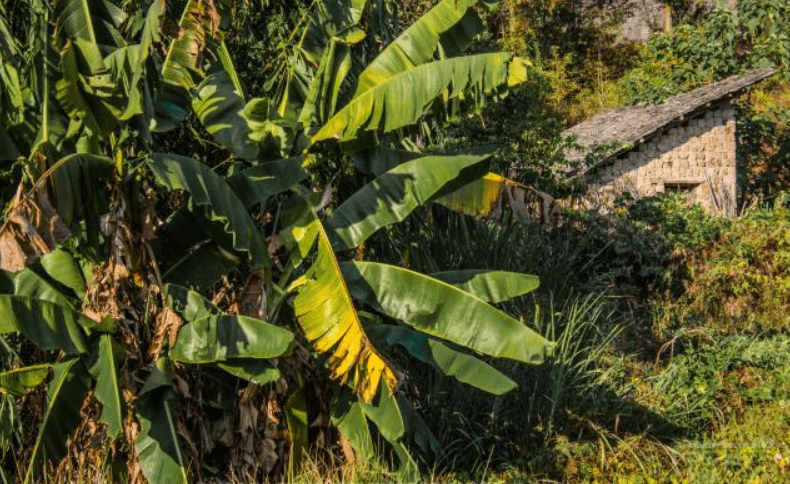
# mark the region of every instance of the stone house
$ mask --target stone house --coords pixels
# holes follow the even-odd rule
[[[604,144],[612,150],[607,156],[581,171],[590,183],[584,204],[596,207],[610,207],[617,197],[627,193],[637,198],[673,191],[685,192],[692,203],[698,203],[711,212],[734,216],[736,208],[736,154],[734,110],[730,101],[748,87],[772,75],[773,69],[765,68],[753,70],[689,92],[671,97],[659,104],[642,104],[605,111],[565,131],[564,134],[575,135],[583,149],[572,151],[565,156],[570,161],[582,162],[594,147]]]

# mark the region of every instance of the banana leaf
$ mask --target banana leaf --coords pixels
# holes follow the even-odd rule
[[[509,74],[509,65],[514,64],[512,55],[507,53],[491,53],[441,60],[417,66],[398,73],[368,89],[354,98],[331,118],[311,139],[311,143],[333,138],[343,141],[349,141],[365,130],[379,130],[387,132],[416,123],[431,103],[443,92],[445,99],[470,97],[481,105],[486,95],[502,90],[514,81]]]
[[[356,453],[361,456],[364,461],[373,461],[376,457],[370,432],[364,410],[363,405],[358,398],[351,394],[349,390],[344,389],[340,393],[333,401],[330,407],[330,417],[333,424],[348,441]]]
[[[443,0],[423,15],[382,51],[365,69],[360,75],[354,97],[356,97],[397,74],[424,63],[432,59],[438,46],[442,44],[449,44],[451,51],[455,53],[463,49],[482,27],[476,13],[469,9],[479,0]],[[466,28],[453,30],[459,22]]]
[[[188,363],[211,363],[238,358],[273,358],[289,354],[293,344],[293,335],[287,330],[260,320],[243,316],[221,315],[223,316],[211,316],[196,320],[181,327],[174,346],[169,354],[173,360]]]
[[[176,420],[173,409],[174,402],[177,398],[172,388],[172,380],[169,359],[160,358],[141,391],[136,404],[137,417],[141,427],[134,445],[140,467],[148,482],[153,483],[184,484],[190,481],[187,472],[187,463],[180,446]]]
[[[367,328],[368,333],[374,341],[382,340],[389,346],[397,344],[404,348],[413,356],[422,361],[431,365],[445,375],[452,377],[461,382],[495,395],[502,395],[511,391],[517,387],[516,383],[498,370],[479,359],[475,357],[453,349],[442,343],[423,334],[404,327],[391,325],[378,324]]]
[[[399,165],[367,184],[339,206],[327,220],[327,226],[331,227],[342,243],[337,245],[338,249],[355,247],[363,242],[378,229],[402,221],[417,207],[424,204],[437,192],[449,182],[458,179],[472,179],[481,175],[481,171],[486,169],[485,165],[480,166],[489,156],[429,156],[416,159]]]
[[[351,381],[359,396],[366,402],[372,401],[379,389],[379,381],[391,392],[397,386],[397,377],[391,365],[375,348],[366,336],[349,294],[327,236],[322,225],[305,199],[299,198],[301,202],[301,217],[285,231],[284,238],[290,249],[305,254],[317,239],[317,257],[305,274],[292,284],[296,287],[300,290],[293,303],[295,316],[307,339],[318,353],[326,355],[331,377],[343,383]]]
[[[50,364],[39,364],[18,368],[0,373],[0,393],[18,397],[26,394],[30,389],[34,388],[43,382],[49,374]]]
[[[228,184],[248,209],[258,203],[266,203],[269,197],[285,191],[305,179],[308,175],[302,166],[304,157],[299,156],[291,158],[265,162],[253,167],[245,169],[230,176],[227,181]]]
[[[152,154],[149,158],[149,164],[158,182],[171,190],[182,189],[190,194],[188,203],[191,210],[196,205],[206,208],[211,214],[211,219],[222,222],[227,233],[231,234],[233,241],[233,249],[248,253],[253,267],[268,267],[270,263],[265,245],[254,222],[249,215],[244,205],[225,181],[207,166],[190,158],[169,154]]]
[[[125,405],[122,397],[120,384],[118,378],[119,365],[123,359],[123,349],[110,334],[99,334],[99,341],[96,347],[96,361],[90,369],[91,374],[96,380],[94,395],[102,405],[102,411],[99,420],[107,425],[107,433],[110,438],[114,439],[120,436],[123,429],[123,416]]]
[[[53,365],[53,378],[48,387],[47,398],[47,410],[39,430],[37,439],[32,452],[25,482],[34,482],[42,472],[46,461],[50,460],[56,462],[65,457],[68,451],[67,443],[71,434],[76,428],[80,420],[80,410],[85,396],[90,386],[90,376],[81,358],[72,358]]]
[[[265,385],[277,381],[281,376],[280,371],[268,360],[248,358],[234,358],[220,362],[216,362],[218,367],[238,377],[260,385]]]
[[[242,92],[238,91],[230,77],[223,71],[219,71],[206,76],[196,89],[196,93],[192,100],[192,108],[209,134],[238,158],[247,159],[254,159],[258,157],[259,149],[249,141],[249,127],[246,121],[241,115],[245,105]]]
[[[503,208],[507,203],[516,218],[522,223],[534,222],[539,223],[546,229],[550,229],[558,225],[560,216],[559,209],[551,195],[534,188],[526,186],[497,174],[489,173],[483,177],[438,198],[434,201],[458,212],[477,217],[490,218],[498,218],[503,212]]]
[[[450,285],[419,273],[390,265],[368,262],[356,262],[342,264],[343,274],[353,297],[422,332],[486,355],[515,360],[530,364],[540,364],[551,354],[555,345],[521,323],[472,295]]]
[[[460,289],[484,301],[491,303],[500,303],[536,290],[539,286],[539,278],[533,275],[504,271],[472,270],[459,270],[434,273],[430,276]]]
[[[62,349],[69,355],[84,353],[88,350],[80,326],[88,328],[93,327],[96,323],[79,313],[69,308],[48,301],[20,296],[0,295],[0,335],[18,331],[23,334],[38,347],[43,350]]]

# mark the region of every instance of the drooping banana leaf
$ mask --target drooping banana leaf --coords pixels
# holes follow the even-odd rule
[[[0,18],[0,57],[3,61],[7,61],[19,53],[19,42],[11,32],[11,30],[8,25],[5,15]]]
[[[39,348],[45,350],[63,349],[69,355],[87,352],[81,327],[94,327],[96,323],[77,312],[69,308],[47,301],[20,296],[0,295],[0,334],[5,334],[17,331],[21,332]]]
[[[84,273],[76,259],[66,250],[61,248],[57,248],[50,253],[37,260],[37,261],[49,277],[72,291],[76,297],[82,299],[87,289],[87,284]]]
[[[290,58],[285,70],[285,75],[280,88],[281,96],[277,103],[277,111],[281,117],[296,116],[307,98],[320,64],[326,53],[327,48],[332,41],[346,45],[353,45],[365,38],[365,32],[358,26],[368,0],[325,0],[314,3],[310,11],[305,16],[306,24],[298,44],[294,47],[295,55]]]
[[[26,394],[30,389],[34,388],[43,382],[49,374],[50,364],[39,364],[18,368],[0,373],[0,394],[4,394],[18,397]]]
[[[338,397],[334,399],[330,407],[330,417],[333,424],[348,441],[351,445],[356,453],[365,461],[373,461],[376,457],[372,440],[363,408],[363,403],[347,390],[343,390]]]
[[[356,247],[380,228],[402,221],[417,207],[426,203],[435,193],[452,180],[477,178],[486,167],[482,164],[489,156],[429,156],[416,159],[397,166],[366,185],[345,201],[333,212],[327,223],[339,237],[343,244],[340,248]]]
[[[363,409],[368,418],[375,424],[381,435],[394,449],[399,461],[398,471],[407,481],[411,482],[419,477],[419,470],[410,453],[404,444],[404,439],[407,427],[395,395],[391,395],[385,391],[380,391],[378,400],[363,405]]]
[[[509,392],[517,387],[516,383],[498,370],[479,359],[473,356],[450,348],[446,345],[419,332],[400,326],[377,324],[366,329],[374,341],[383,341],[390,346],[397,344],[403,347],[413,356],[420,360],[433,366],[439,371],[446,375],[454,378],[461,382],[495,395],[502,395]]]
[[[108,436],[114,439],[121,435],[123,427],[123,415],[125,406],[121,393],[121,389],[118,378],[119,365],[123,358],[123,349],[110,334],[103,333],[99,337],[99,341],[96,347],[96,361],[90,369],[91,373],[96,380],[94,395],[102,405],[100,421],[106,424]]]
[[[355,262],[342,264],[343,273],[354,298],[381,309],[385,313],[420,331],[486,355],[511,359],[531,364],[539,364],[552,352],[554,345],[518,321],[481,300],[453,286],[416,272],[390,265],[368,262]]]
[[[430,276],[460,289],[484,301],[491,303],[503,302],[536,290],[539,286],[539,278],[533,275],[504,271],[472,270],[458,270],[434,273]]]
[[[141,391],[136,405],[137,417],[142,427],[134,444],[140,466],[146,479],[151,483],[185,484],[190,481],[187,472],[187,463],[180,446],[176,421],[173,409],[174,402],[177,398],[172,388],[172,380],[169,359],[160,358]]]
[[[303,459],[307,456],[309,440],[309,427],[307,402],[305,388],[302,386],[293,391],[286,402],[285,409],[287,423],[289,432],[291,436],[291,449],[289,463],[289,474],[293,476],[298,474],[301,468]]]
[[[30,268],[29,266],[14,275],[14,284],[15,288],[13,294],[17,296],[22,296],[33,299],[51,302],[69,309],[74,309],[75,302],[66,297],[53,285]]]
[[[186,286],[200,290],[206,290],[210,288],[224,276],[239,265],[242,259],[223,249],[215,243],[211,242],[189,252],[176,262],[169,266],[166,272],[162,274],[163,280],[170,283]]]
[[[96,45],[78,38],[74,41],[68,41],[61,53],[61,71],[64,76],[55,83],[55,96],[66,113],[73,122],[82,122],[94,134],[101,133],[106,136],[115,128],[122,112],[122,106],[114,104],[120,103],[120,99],[112,99],[117,87],[113,79],[109,76],[101,55]]]
[[[418,158],[424,155],[420,153],[399,149],[390,148],[379,145],[364,151],[358,151],[350,154],[356,166],[360,171],[378,176],[401,164]]]
[[[55,2],[55,8],[54,12],[56,23],[65,33],[69,38],[74,39],[79,38],[98,45],[98,41],[94,29],[94,18],[90,6],[91,0],[58,0]]]
[[[164,83],[156,101],[156,117],[152,122],[151,130],[161,132],[173,129],[181,123],[186,116],[190,103],[190,92],[204,75],[201,60],[207,45],[207,38],[211,38],[215,33],[219,22],[219,15],[212,2],[189,0],[179,21],[179,35],[172,41],[162,67],[162,74]]]
[[[549,229],[556,226],[559,220],[559,208],[554,202],[554,198],[542,191],[526,186],[497,174],[490,173],[479,179],[473,181],[453,192],[439,198],[434,201],[455,211],[476,217],[497,218],[503,213],[503,207],[507,203],[515,216],[521,223],[535,222],[540,223],[544,228]]]
[[[169,154],[152,154],[149,158],[149,164],[158,182],[172,190],[182,189],[190,194],[188,203],[191,210],[195,205],[205,207],[211,215],[211,219],[223,222],[226,232],[233,236],[233,250],[248,252],[253,268],[270,266],[266,247],[255,223],[249,215],[244,205],[225,181],[207,166],[190,158]]]
[[[398,73],[361,93],[334,115],[312,138],[312,143],[332,138],[347,141],[353,139],[363,130],[380,130],[387,132],[416,123],[422,116],[428,106],[443,92],[445,99],[454,99],[462,96],[474,99],[478,104],[482,104],[486,95],[496,92],[515,82],[524,80],[512,76],[509,68],[520,64],[513,61],[512,55],[507,53],[480,54],[431,62]]]
[[[175,344],[170,353],[172,360],[188,363],[212,363],[237,358],[273,358],[289,354],[293,344],[293,335],[287,330],[260,320],[243,316],[222,315],[224,316],[211,316],[191,322],[181,327]]]
[[[440,44],[450,44],[453,53],[461,50],[482,27],[476,13],[470,9],[479,0],[443,0],[422,16],[391,43],[370,63],[360,75],[354,97],[358,96],[366,91],[400,73],[431,60]],[[467,28],[452,30],[460,22]]]
[[[192,100],[192,108],[207,131],[221,144],[232,152],[237,158],[248,159],[257,159],[259,148],[249,141],[249,127],[246,121],[241,115],[245,105],[242,93],[238,91],[230,77],[223,70],[207,75],[196,89],[196,94]]]
[[[332,39],[322,58],[316,74],[310,85],[309,91],[298,120],[306,127],[321,126],[335,113],[338,99],[341,91],[341,86],[351,69],[352,61],[351,50],[349,46],[336,40]]]
[[[103,201],[101,188],[104,181],[111,179],[114,172],[113,163],[110,158],[88,154],[72,154],[59,160],[51,173],[50,178],[55,197],[53,201],[58,213],[67,226],[84,219],[89,238],[98,243],[99,231],[99,214],[102,210]]]
[[[309,19],[300,41],[300,48],[309,54],[312,62],[317,65],[322,57],[325,49],[333,38],[340,40],[350,45],[363,39],[365,35],[358,25],[362,17],[363,12],[366,6],[367,0],[353,0],[349,1],[335,0],[325,0],[317,3],[309,13]]]
[[[238,377],[260,385],[265,385],[277,381],[281,376],[280,371],[268,360],[248,358],[235,358],[216,363],[218,367]]]
[[[309,176],[302,166],[303,156],[266,162],[233,174],[227,181],[230,186],[248,209],[258,203],[265,203],[268,198],[285,191]]]
[[[300,126],[295,117],[281,117],[271,114],[269,100],[265,98],[254,98],[249,101],[243,110],[242,115],[248,123],[250,140],[258,144],[266,159],[275,159],[287,157],[292,153],[297,136],[301,136]]]
[[[223,312],[212,304],[199,293],[195,291],[190,290],[185,287],[174,284],[165,284],[164,288],[164,292],[167,298],[168,304],[172,309],[179,313],[185,322],[191,322],[207,318],[211,316],[220,316]]]
[[[204,210],[193,211],[182,208],[171,215],[157,233],[158,237],[151,242],[160,263],[163,281],[189,287],[198,290],[208,290],[219,280],[243,261],[244,255],[232,252],[233,242],[231,234],[225,232],[223,221],[210,222]]]
[[[331,377],[343,383],[352,381],[356,392],[366,402],[372,401],[379,389],[379,381],[391,392],[396,388],[398,379],[391,365],[375,348],[365,334],[325,231],[313,210],[301,197],[301,217],[284,232],[284,239],[292,250],[297,249],[303,254],[317,241],[317,257],[308,271],[292,285],[300,289],[293,303],[296,318],[305,335],[317,352],[327,356]]]
[[[77,426],[80,420],[80,411],[85,395],[90,387],[90,376],[81,358],[72,358],[53,365],[53,378],[48,387],[47,400],[47,410],[39,430],[37,439],[30,460],[25,482],[30,483],[40,477],[45,462],[49,460],[57,462],[68,454],[67,442],[70,435]]]

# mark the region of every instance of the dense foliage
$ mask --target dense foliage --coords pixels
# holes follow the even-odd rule
[[[186,483],[189,475],[224,471],[257,480],[297,472],[318,441],[317,456],[333,457],[338,442],[347,461],[393,460],[402,474],[414,479],[419,471],[413,450],[428,458],[441,450],[408,399],[408,378],[388,356],[390,346],[400,345],[441,373],[499,396],[515,389],[516,383],[482,359],[485,355],[537,365],[552,352],[553,343],[492,305],[535,290],[537,277],[507,272],[442,272],[431,276],[366,258],[364,241],[378,230],[403,221],[418,207],[435,201],[471,213],[487,213],[503,191],[528,189],[486,172],[487,154],[423,152],[406,143],[409,126],[500,98],[526,77],[526,62],[504,51],[462,55],[482,24],[470,1],[445,0],[435,5],[380,51],[377,44],[360,44],[383,11],[362,1],[315,3],[278,19],[287,24],[298,18],[292,33],[273,29],[266,34],[281,41],[283,54],[267,58],[259,97],[248,98],[225,39],[225,29],[243,27],[242,4],[193,0],[176,5],[160,0],[142,4],[60,0],[53,5],[33,0],[4,4],[0,26],[4,48],[2,149],[23,171],[0,233],[0,331],[5,358],[0,384],[3,395],[3,462],[21,464],[2,478],[39,481],[50,468],[67,480],[103,473],[133,481]],[[109,445],[110,452],[81,452],[94,442]],[[19,432],[20,422],[38,435]],[[483,189],[484,198],[466,198]]]

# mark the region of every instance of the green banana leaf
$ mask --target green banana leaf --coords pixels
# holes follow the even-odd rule
[[[539,278],[533,275],[503,271],[473,270],[458,270],[435,273],[431,274],[432,277],[458,288],[484,301],[491,303],[503,302],[536,290],[539,286]]]
[[[232,234],[234,250],[248,252],[253,268],[270,266],[266,247],[255,223],[248,214],[244,205],[225,181],[207,166],[190,158],[169,154],[156,153],[149,156],[149,165],[159,183],[172,190],[182,189],[190,194],[188,203],[191,210],[195,205],[205,207],[211,214],[210,219],[223,222],[226,233]]]
[[[517,387],[516,383],[508,377],[493,367],[475,357],[450,348],[446,345],[423,334],[404,327],[391,325],[377,324],[366,328],[373,341],[382,340],[389,346],[397,344],[404,348],[413,356],[420,360],[433,366],[445,375],[452,377],[461,382],[495,395],[502,395],[511,391]]]
[[[363,408],[363,404],[348,391],[344,389],[340,394],[332,403],[330,407],[330,417],[333,424],[348,441],[351,445],[357,454],[361,456],[364,461],[373,461],[376,457],[370,432]]]
[[[172,381],[169,359],[160,358],[141,391],[136,406],[137,418],[142,426],[134,444],[140,468],[149,483],[186,484],[189,480],[187,473],[187,463],[180,446],[173,406],[177,398],[172,389]]]
[[[397,398],[382,389],[377,401],[369,403],[363,405],[363,409],[368,418],[375,424],[382,436],[394,449],[399,461],[398,472],[405,480],[412,482],[419,477],[419,468],[403,442],[407,428]]]
[[[553,350],[554,344],[516,320],[481,300],[455,287],[419,273],[389,265],[369,262],[343,263],[342,270],[350,291],[354,298],[372,306],[420,331],[487,355],[515,360],[531,364],[540,364]]]
[[[338,99],[343,82],[351,70],[352,62],[351,50],[349,46],[333,38],[325,51],[317,72],[310,84],[309,91],[300,115],[298,119],[305,127],[321,126],[335,113]]]
[[[98,45],[98,40],[94,28],[94,17],[100,23],[102,19],[93,16],[98,12],[90,10],[90,0],[59,0],[55,2],[54,16],[56,20],[56,25],[65,32],[68,37],[74,39],[79,38]]]
[[[57,462],[67,455],[68,450],[67,445],[68,438],[76,428],[80,420],[80,410],[85,396],[90,386],[90,376],[81,358],[73,358],[53,365],[53,378],[48,387],[47,410],[39,430],[37,439],[33,449],[25,481],[27,484],[35,481],[43,470],[46,461],[52,461]]]
[[[84,123],[91,133],[106,136],[115,129],[129,103],[129,94],[124,88],[127,71],[120,70],[124,62],[129,63],[137,61],[128,59],[128,56],[139,57],[139,48],[130,47],[105,60],[98,45],[80,38],[67,41],[65,47],[61,52],[61,69],[63,77],[55,82],[55,96],[73,123]],[[76,130],[75,125],[69,128]]]
[[[13,295],[51,302],[69,309],[74,309],[76,301],[71,300],[65,296],[51,283],[32,270],[29,266],[14,275],[14,288]]]
[[[248,358],[235,358],[216,363],[218,367],[238,377],[260,385],[265,385],[277,381],[281,376],[280,371],[268,360]]]
[[[0,295],[0,335],[18,331],[22,333],[39,348],[43,350],[63,349],[69,355],[87,352],[82,330],[80,326],[91,328],[97,324],[76,311],[49,301],[20,296]]]
[[[289,475],[294,476],[298,474],[301,468],[303,459],[308,456],[309,430],[308,412],[305,388],[300,387],[293,391],[286,402],[285,409],[287,425],[291,439],[291,447],[289,463]]]
[[[80,265],[70,252],[61,248],[57,248],[50,253],[44,256],[37,261],[49,277],[61,285],[71,290],[78,299],[83,299],[87,289],[87,282],[85,279],[85,274]]]
[[[223,70],[207,75],[197,87],[195,94],[192,99],[192,108],[209,134],[238,158],[247,159],[257,159],[259,152],[259,148],[249,141],[249,127],[246,120],[240,114],[245,106],[242,92],[237,90],[232,79]]]
[[[359,245],[380,228],[402,221],[417,207],[424,204],[447,183],[460,178],[468,180],[484,174],[487,168],[483,163],[489,157],[485,156],[428,156],[409,161],[395,167],[366,185],[339,206],[326,221],[343,244],[335,248],[350,248]]]
[[[311,144],[334,137],[344,142],[355,138],[363,130],[380,130],[387,132],[416,123],[420,119],[427,108],[442,92],[446,99],[469,96],[481,105],[486,95],[497,91],[516,81],[509,74],[509,65],[514,64],[512,55],[507,53],[475,54],[474,55],[431,62],[400,72],[368,89],[357,96],[333,116],[312,138]]]
[[[329,0],[313,3],[311,10],[304,15],[306,25],[302,32],[299,42],[294,49],[295,55],[289,58],[289,64],[284,67],[284,76],[279,90],[282,96],[278,104],[277,111],[281,117],[295,117],[309,95],[316,73],[329,45],[332,41],[350,46],[364,39],[366,33],[358,26],[368,0],[353,0],[349,1]]]
[[[269,100],[265,98],[254,98],[249,101],[241,114],[248,123],[250,140],[258,144],[265,159],[282,158],[289,156],[294,150],[294,144],[299,133],[300,126],[296,119],[289,117],[277,117],[277,115],[271,115]]]
[[[200,290],[208,290],[225,275],[237,267],[242,259],[223,249],[216,243],[212,242],[190,251],[177,261],[168,267],[162,275],[163,281],[179,285],[191,287]]]
[[[26,394],[30,389],[34,388],[43,382],[49,374],[50,364],[39,364],[18,368],[0,373],[0,393],[18,397]]]
[[[102,196],[101,191],[102,181],[111,179],[114,171],[112,159],[106,157],[87,154],[73,154],[60,159],[51,174],[51,183],[55,195],[53,201],[58,213],[66,225],[70,227],[80,220],[85,220],[87,233],[90,239],[98,244],[99,236],[99,214],[102,210]]]
[[[170,283],[171,284],[165,284],[163,289],[170,307],[181,315],[186,322],[191,322],[213,316],[218,316],[222,315],[222,311],[220,310],[198,292],[190,290],[185,287]]]
[[[360,41],[364,38],[365,34],[358,26],[368,0],[353,0],[349,1],[325,0],[314,4],[313,9],[308,13],[309,19],[299,44],[301,50],[308,54],[311,62],[317,66],[324,53],[324,50],[333,38],[350,45]]]
[[[378,176],[405,162],[413,160],[423,156],[421,153],[399,149],[390,148],[381,145],[362,151],[357,151],[350,154],[357,169],[363,172]]]
[[[257,319],[241,316],[222,315],[224,316],[212,316],[194,321],[181,327],[175,344],[170,353],[172,360],[188,363],[211,363],[236,358],[273,358],[290,354],[294,340],[292,332]]]
[[[123,349],[110,334],[99,334],[99,341],[96,347],[96,361],[90,369],[91,374],[96,380],[94,395],[102,405],[100,421],[106,424],[108,436],[112,439],[119,437],[123,429],[123,416],[125,405],[122,398],[121,389],[118,379],[118,371],[120,363],[123,359]]]
[[[443,0],[423,15],[382,51],[365,69],[360,75],[354,97],[356,97],[397,74],[422,64],[432,59],[439,45],[452,42],[453,37],[450,33],[463,34],[464,40],[459,39],[452,43],[455,47],[452,51],[460,51],[459,45],[468,44],[471,33],[476,34],[474,22],[481,23],[471,8],[479,0]],[[469,26],[465,29],[454,31],[453,29],[460,22]],[[473,15],[466,15],[469,11]]]
[[[250,208],[259,202],[265,204],[268,198],[285,191],[305,179],[309,175],[301,165],[305,157],[299,156],[291,158],[265,162],[253,167],[235,173],[226,180],[228,184],[243,203],[245,207]]]
[[[184,207],[171,215],[157,233],[157,238],[151,242],[160,263],[163,281],[193,288],[202,291],[210,289],[220,279],[243,261],[242,255],[232,252],[233,241],[232,235],[225,232],[223,221],[213,222],[209,220],[203,210],[191,211]]]
[[[190,105],[190,93],[205,74],[202,69],[201,60],[207,45],[206,38],[212,36],[212,18],[218,18],[217,13],[212,3],[195,0],[189,0],[182,13],[179,23],[179,34],[171,43],[161,70],[164,83],[157,97],[156,104],[156,116],[151,123],[151,131],[164,132],[174,129],[185,119]]]

